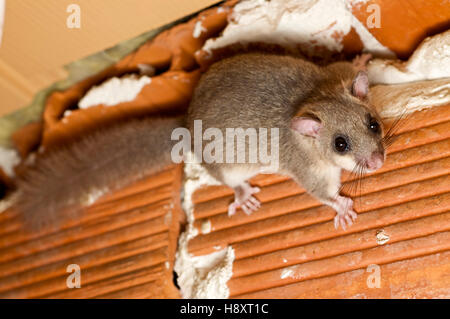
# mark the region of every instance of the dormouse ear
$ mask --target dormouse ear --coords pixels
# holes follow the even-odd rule
[[[319,119],[310,117],[294,117],[291,123],[291,128],[299,133],[303,135],[314,137],[318,137],[321,127],[322,129],[322,124]]]
[[[352,94],[356,97],[363,99],[368,95],[369,91],[369,82],[367,73],[364,71],[359,71],[352,83]]]

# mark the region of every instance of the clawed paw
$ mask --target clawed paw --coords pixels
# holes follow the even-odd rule
[[[354,68],[358,71],[367,71],[367,65],[368,61],[372,59],[372,55],[369,53],[365,53],[358,56],[353,60],[353,64]]]
[[[357,213],[353,211],[353,200],[349,198],[341,196],[338,196],[334,202],[332,203],[332,207],[336,210],[337,214],[334,219],[334,225],[337,230],[341,226],[345,231],[348,226],[349,227],[355,222],[357,217]]]
[[[248,215],[252,214],[255,211],[259,209],[261,205],[260,201],[253,196],[250,196],[246,201],[240,204],[241,203],[236,202],[236,201],[229,205],[228,212],[228,216],[231,216],[235,214],[237,209],[240,208]]]
[[[235,201],[229,205],[228,210],[228,216],[231,216],[235,214],[237,209],[240,208],[244,211],[245,214],[249,215],[260,208],[261,202],[255,197],[252,194],[258,193],[261,190],[257,187],[247,187],[235,192]]]

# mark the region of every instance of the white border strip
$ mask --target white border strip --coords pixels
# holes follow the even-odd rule
[[[5,5],[5,0],[0,0],[0,47],[2,42],[3,29],[5,17],[5,9],[6,3]]]

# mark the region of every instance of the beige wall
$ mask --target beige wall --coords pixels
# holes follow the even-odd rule
[[[2,43],[0,49],[0,116],[24,106],[29,103],[35,93],[54,82],[67,76],[62,66],[73,61],[112,46],[120,42],[170,22],[218,2],[218,0],[6,0],[5,20]],[[81,29],[69,29],[66,25],[68,4],[79,4],[81,11]]]

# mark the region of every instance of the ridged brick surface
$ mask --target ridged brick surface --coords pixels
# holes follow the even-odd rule
[[[64,225],[63,229],[56,232],[44,230],[39,233],[32,233],[24,231],[14,211],[10,210],[0,216],[0,298],[166,298],[178,298],[179,294],[173,283],[173,265],[180,220],[179,193],[182,167],[177,166],[145,179],[112,195],[106,196],[84,211],[79,221]],[[81,269],[81,289],[67,289],[66,280],[70,273],[65,272],[69,264],[78,264]]]

